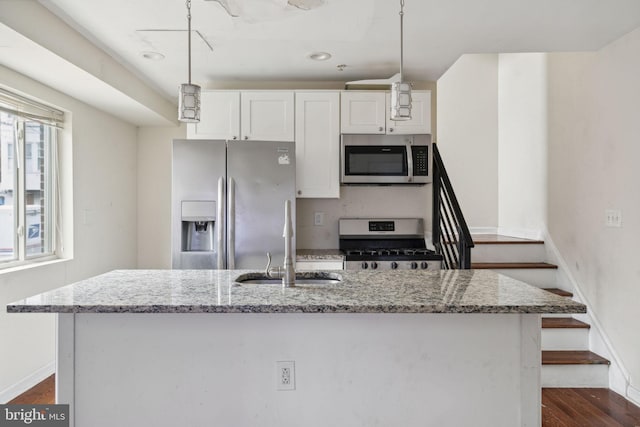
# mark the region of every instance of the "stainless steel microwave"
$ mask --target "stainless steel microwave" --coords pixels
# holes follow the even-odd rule
[[[432,162],[431,141],[431,135],[378,135],[344,134],[341,140],[341,184],[377,184],[381,185],[396,184],[414,184],[421,185],[432,181],[432,175],[431,166]]]

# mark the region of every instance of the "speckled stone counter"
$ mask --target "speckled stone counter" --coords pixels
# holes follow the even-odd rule
[[[236,279],[251,272],[239,270],[117,270],[7,305],[9,313],[32,312],[83,313],[584,313],[586,306],[488,270],[412,271],[353,272],[343,271],[327,274],[343,280],[335,284],[301,284],[293,288],[284,289],[278,284],[240,284]],[[309,275],[318,273],[300,273]]]
[[[340,250],[336,249],[298,249],[296,252],[296,261],[344,261],[344,254]]]
[[[13,313],[57,313],[56,400],[71,405],[70,427],[155,426],[181,425],[196,426],[215,425],[278,427],[309,427],[370,425],[415,427],[429,425],[452,427],[479,425],[497,427],[540,426],[541,313],[584,313],[585,306],[490,271],[340,271],[319,273],[323,278],[341,278],[342,282],[330,284],[302,284],[293,288],[282,288],[281,284],[240,284],[237,279],[250,279],[262,273],[245,271],[187,270],[117,270],[8,305],[7,310]],[[283,361],[291,362],[294,387],[285,393],[279,391],[278,366]]]

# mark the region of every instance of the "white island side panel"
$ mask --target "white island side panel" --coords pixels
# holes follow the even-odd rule
[[[73,324],[75,340],[61,340],[59,350],[69,363],[67,346],[73,344],[73,373],[59,377],[59,390],[67,390],[67,403],[72,403],[75,427],[124,425],[139,426],[306,426],[458,426],[467,425],[503,427],[540,425],[539,404],[540,400],[539,361],[540,344],[539,331],[533,327],[539,320],[539,315],[505,314],[105,314],[75,314],[75,322],[59,322],[62,328]],[[276,361],[295,361],[296,390],[276,391]]]

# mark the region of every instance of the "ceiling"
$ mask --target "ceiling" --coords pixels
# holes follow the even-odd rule
[[[387,78],[399,71],[399,0],[295,0],[312,2],[316,7],[306,11],[286,4],[288,0],[220,0],[233,5],[238,17],[231,17],[217,0],[192,0],[192,82],[209,88],[223,81],[344,81]],[[640,26],[640,0],[405,0],[405,38],[404,67],[405,77],[411,81],[435,81],[464,53],[551,52],[596,50]],[[169,101],[176,102],[178,85],[187,81],[187,22],[185,0],[38,0],[41,4]],[[307,55],[316,51],[330,52],[333,57],[323,62],[311,61]],[[150,60],[141,56],[145,52],[157,52],[165,57],[161,60]],[[339,63],[347,65],[342,72],[338,68]]]

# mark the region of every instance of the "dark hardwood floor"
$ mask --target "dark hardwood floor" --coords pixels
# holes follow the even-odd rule
[[[621,396],[611,390],[599,388],[544,388],[542,392],[542,427],[640,427],[640,408],[627,401]],[[36,386],[7,403],[10,404],[51,404],[55,402],[55,382],[53,374]]]
[[[608,389],[598,388],[545,388],[542,393],[542,427],[589,427],[593,426],[610,427],[640,427],[640,408],[631,403],[618,394]]]
[[[8,404],[51,404],[55,403],[55,376],[51,375],[40,383],[8,402]]]

